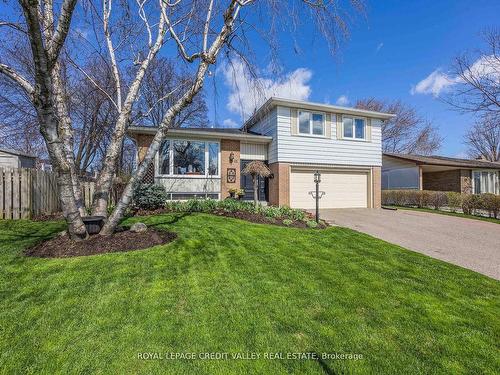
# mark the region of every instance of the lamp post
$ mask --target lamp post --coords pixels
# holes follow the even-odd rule
[[[318,170],[314,174],[314,181],[316,185],[316,192],[315,196],[316,202],[316,222],[319,223],[319,198],[320,200],[319,191],[319,185],[321,181],[321,175]]]

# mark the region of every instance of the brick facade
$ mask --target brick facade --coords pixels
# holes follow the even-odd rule
[[[289,188],[290,176],[290,165],[287,163],[271,163],[269,167],[274,177],[269,179],[269,203],[272,205],[284,205],[289,206],[290,204]]]
[[[381,208],[381,167],[374,167],[372,168],[372,172],[373,202],[373,208]]]
[[[229,188],[240,188],[240,141],[238,140],[227,140],[223,139],[221,142],[221,150],[220,154],[221,158],[221,199],[226,199],[229,195]],[[234,183],[229,183],[227,180],[228,168],[234,168],[236,171],[236,179]],[[234,160],[230,163],[230,156],[232,152],[234,156]]]
[[[471,170],[457,169],[453,170],[436,172],[423,172],[423,189],[425,190],[440,191],[471,192]]]
[[[470,170],[466,170],[462,169],[461,171],[460,169],[460,176],[461,192],[463,193],[472,194],[472,171]]]

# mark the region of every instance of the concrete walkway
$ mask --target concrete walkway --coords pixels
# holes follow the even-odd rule
[[[320,211],[321,217],[332,224],[353,229],[401,246],[453,264],[467,268],[491,277],[500,280],[500,224],[476,220],[408,210],[399,210],[395,211],[380,209],[327,209]]]

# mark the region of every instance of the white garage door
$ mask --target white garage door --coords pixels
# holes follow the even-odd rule
[[[320,191],[324,191],[325,195],[320,199],[320,208],[364,208],[368,207],[368,172],[354,172],[330,171],[320,170],[321,176]],[[290,176],[290,206],[296,208],[315,208],[315,200],[308,192],[315,190],[314,177],[314,171],[296,171],[292,170]]]

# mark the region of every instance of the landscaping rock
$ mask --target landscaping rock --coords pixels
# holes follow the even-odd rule
[[[133,232],[138,233],[142,233],[147,231],[147,226],[143,223],[137,222],[139,223],[135,223],[130,227],[130,231]]]

